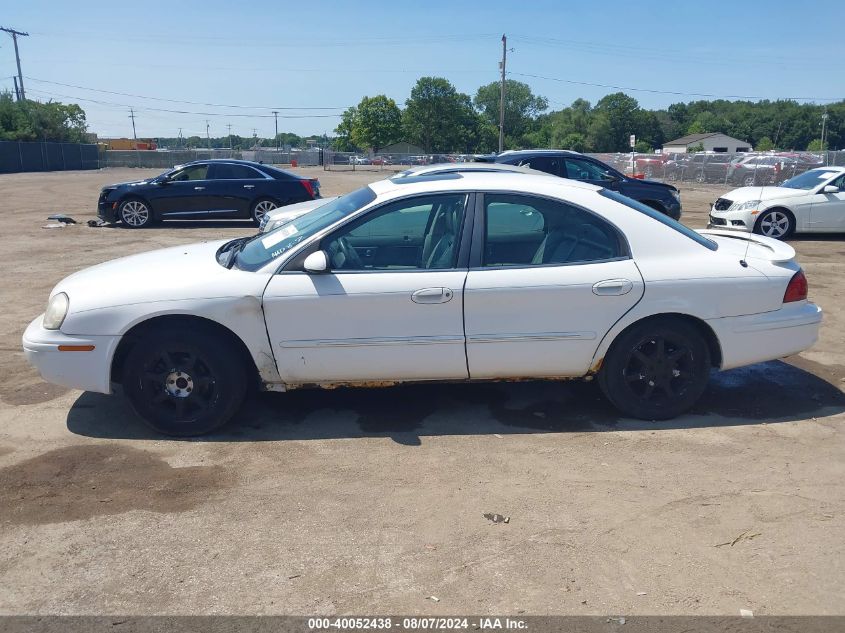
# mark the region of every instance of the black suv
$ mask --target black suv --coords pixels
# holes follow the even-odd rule
[[[317,178],[307,178],[264,164],[247,161],[213,159],[193,162],[179,166],[154,178],[105,186],[101,191],[98,202],[98,217],[109,222],[120,221],[127,228],[140,228],[165,219],[251,218],[258,225],[265,213],[278,207],[321,197]]]
[[[561,177],[582,181],[616,191],[635,200],[639,201],[672,218],[678,220],[681,215],[680,191],[671,185],[654,181],[631,178],[595,158],[576,152],[565,150],[522,150],[504,152],[496,156],[479,158],[479,160],[525,166]]]

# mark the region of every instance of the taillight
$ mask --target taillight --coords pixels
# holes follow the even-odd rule
[[[300,180],[301,183],[308,193],[308,194],[313,200],[314,196],[314,189],[312,184],[311,181],[307,180]]]
[[[808,283],[805,275],[801,269],[793,275],[786,289],[783,299],[783,303],[787,303],[792,302],[806,300],[808,295]]]

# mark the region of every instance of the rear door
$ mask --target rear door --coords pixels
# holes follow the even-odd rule
[[[249,217],[252,203],[267,177],[255,169],[249,166],[235,163],[215,163],[212,167],[208,192],[211,202],[209,213],[216,217]]]
[[[466,344],[470,378],[582,376],[586,373],[599,342],[616,321],[639,301],[644,289],[642,278],[628,251],[627,243],[617,229],[595,214],[561,201],[522,194],[487,193],[479,200],[473,236],[473,253],[464,293]]]

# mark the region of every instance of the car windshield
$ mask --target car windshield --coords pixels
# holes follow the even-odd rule
[[[813,189],[829,179],[840,174],[842,172],[827,170],[810,170],[787,180],[780,185],[782,187],[795,189],[808,190]]]
[[[713,241],[660,212],[640,202],[614,191],[602,189],[599,194],[642,213],[675,230],[704,247],[714,251],[718,249],[718,245]]]
[[[305,240],[347,216],[359,210],[376,199],[376,194],[368,187],[364,187],[329,202],[265,234],[259,234],[244,244],[234,260],[234,267],[249,271],[254,271],[277,259]]]

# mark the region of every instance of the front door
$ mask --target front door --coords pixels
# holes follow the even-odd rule
[[[206,217],[211,204],[211,198],[209,194],[209,187],[211,182],[208,178],[209,165],[205,163],[189,165],[178,171],[173,173],[165,183],[160,185],[151,197],[151,201],[155,214],[164,219],[193,219]]]
[[[809,229],[813,231],[825,231],[836,232],[845,231],[845,174],[827,184],[839,187],[839,191],[834,193],[818,193],[812,196],[812,205],[810,211]]]
[[[413,197],[382,205],[324,238],[318,246],[327,253],[331,270],[323,275],[291,271],[274,275],[264,294],[265,319],[280,375],[287,384],[444,379],[466,379],[467,371],[463,325],[463,288],[468,270],[458,267],[458,256],[469,194],[449,193]]]
[[[638,302],[643,293],[642,278],[628,251],[626,242],[617,229],[589,211],[559,201],[520,194],[484,194],[483,216],[475,221],[475,230],[482,233],[483,241],[473,238],[473,244],[484,244],[473,255],[465,289],[465,322],[469,375],[473,378],[584,376],[601,340],[614,323]]]

